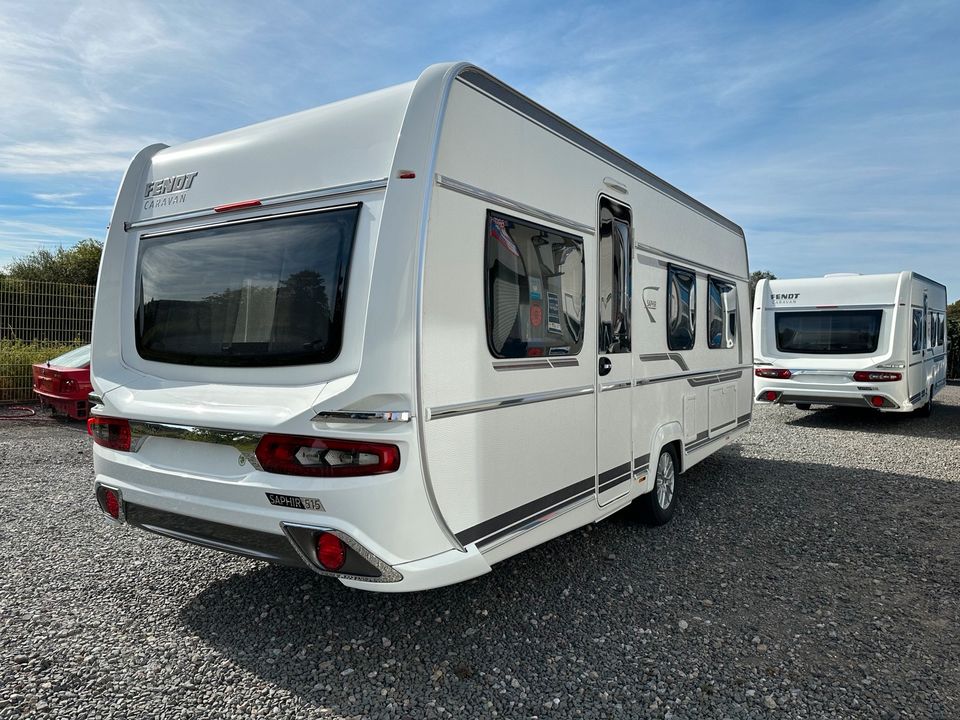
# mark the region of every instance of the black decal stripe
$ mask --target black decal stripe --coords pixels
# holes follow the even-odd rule
[[[477,543],[479,547],[484,548],[509,535],[522,531],[552,518],[547,516],[558,514],[581,501],[594,495],[593,487],[588,489],[574,496],[560,504],[552,507],[542,512],[512,524],[484,538]]]
[[[598,489],[600,494],[613,487],[629,480],[630,478],[630,472],[611,479],[600,485]]]
[[[751,417],[752,417],[752,413],[747,413],[747,414],[739,416],[737,419],[737,423],[740,424],[750,421]]]
[[[734,424],[738,421],[732,419],[731,420],[715,427],[711,428],[710,432],[716,432],[732,424]]]
[[[626,462],[618,466],[600,473],[599,478],[599,484],[602,486],[608,481],[616,477],[619,477],[630,472],[631,468],[630,462]]]
[[[649,464],[650,454],[648,453],[644,454],[635,458],[634,463],[635,467],[637,467],[639,472],[640,465],[641,466]]]
[[[467,545],[523,521],[540,512],[583,494],[593,491],[595,484],[595,477],[590,477],[578,482],[489,519],[456,534],[457,540],[463,545]]]

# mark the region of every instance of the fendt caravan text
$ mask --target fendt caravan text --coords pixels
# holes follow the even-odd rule
[[[134,158],[122,182],[104,251],[95,309],[93,359],[96,495],[105,513],[117,520],[184,541],[269,561],[305,566],[354,587],[388,591],[420,590],[474,578],[502,559],[612,513],[638,498],[654,523],[669,520],[676,502],[676,476],[743,433],[752,413],[747,254],[742,229],[472,65],[430,66],[417,81],[176,147],[148,146]]]
[[[761,280],[756,289],[753,323],[756,401],[763,403],[793,404],[802,410],[816,404],[877,408],[880,412],[912,412],[929,415],[935,395],[946,385],[946,287],[915,272],[874,275],[836,274],[818,278],[786,280]]]

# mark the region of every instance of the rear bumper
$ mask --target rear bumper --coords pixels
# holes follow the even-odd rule
[[[826,391],[822,389],[808,389],[779,385],[769,385],[755,388],[755,401],[760,404],[779,404],[783,405],[794,404],[828,405],[867,408],[883,411],[906,411],[913,408],[906,408],[892,395],[881,390]],[[874,397],[883,397],[883,405],[875,406],[870,399]],[[774,393],[774,398],[767,397],[770,393]]]
[[[75,398],[52,395],[38,390],[34,387],[34,392],[38,397],[41,404],[52,407],[55,412],[61,413],[78,420],[84,420],[88,417],[89,405],[85,392],[81,398]]]

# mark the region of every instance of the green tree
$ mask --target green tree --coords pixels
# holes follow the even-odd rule
[[[948,355],[947,378],[960,378],[960,300],[958,300],[947,306],[947,331]]]
[[[95,239],[88,238],[67,249],[60,247],[53,251],[45,248],[40,248],[25,256],[10,262],[0,275],[16,279],[35,281],[92,285],[96,284],[103,243]]]
[[[749,279],[750,301],[751,312],[754,305],[754,301],[756,288],[760,280],[765,279],[776,280],[776,275],[769,271],[764,270],[752,271]]]

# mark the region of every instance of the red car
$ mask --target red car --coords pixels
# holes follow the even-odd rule
[[[55,414],[61,413],[78,420],[86,419],[88,412],[88,395],[92,389],[90,378],[90,345],[84,345],[46,362],[33,364],[33,390],[39,397],[41,405],[50,406]]]

